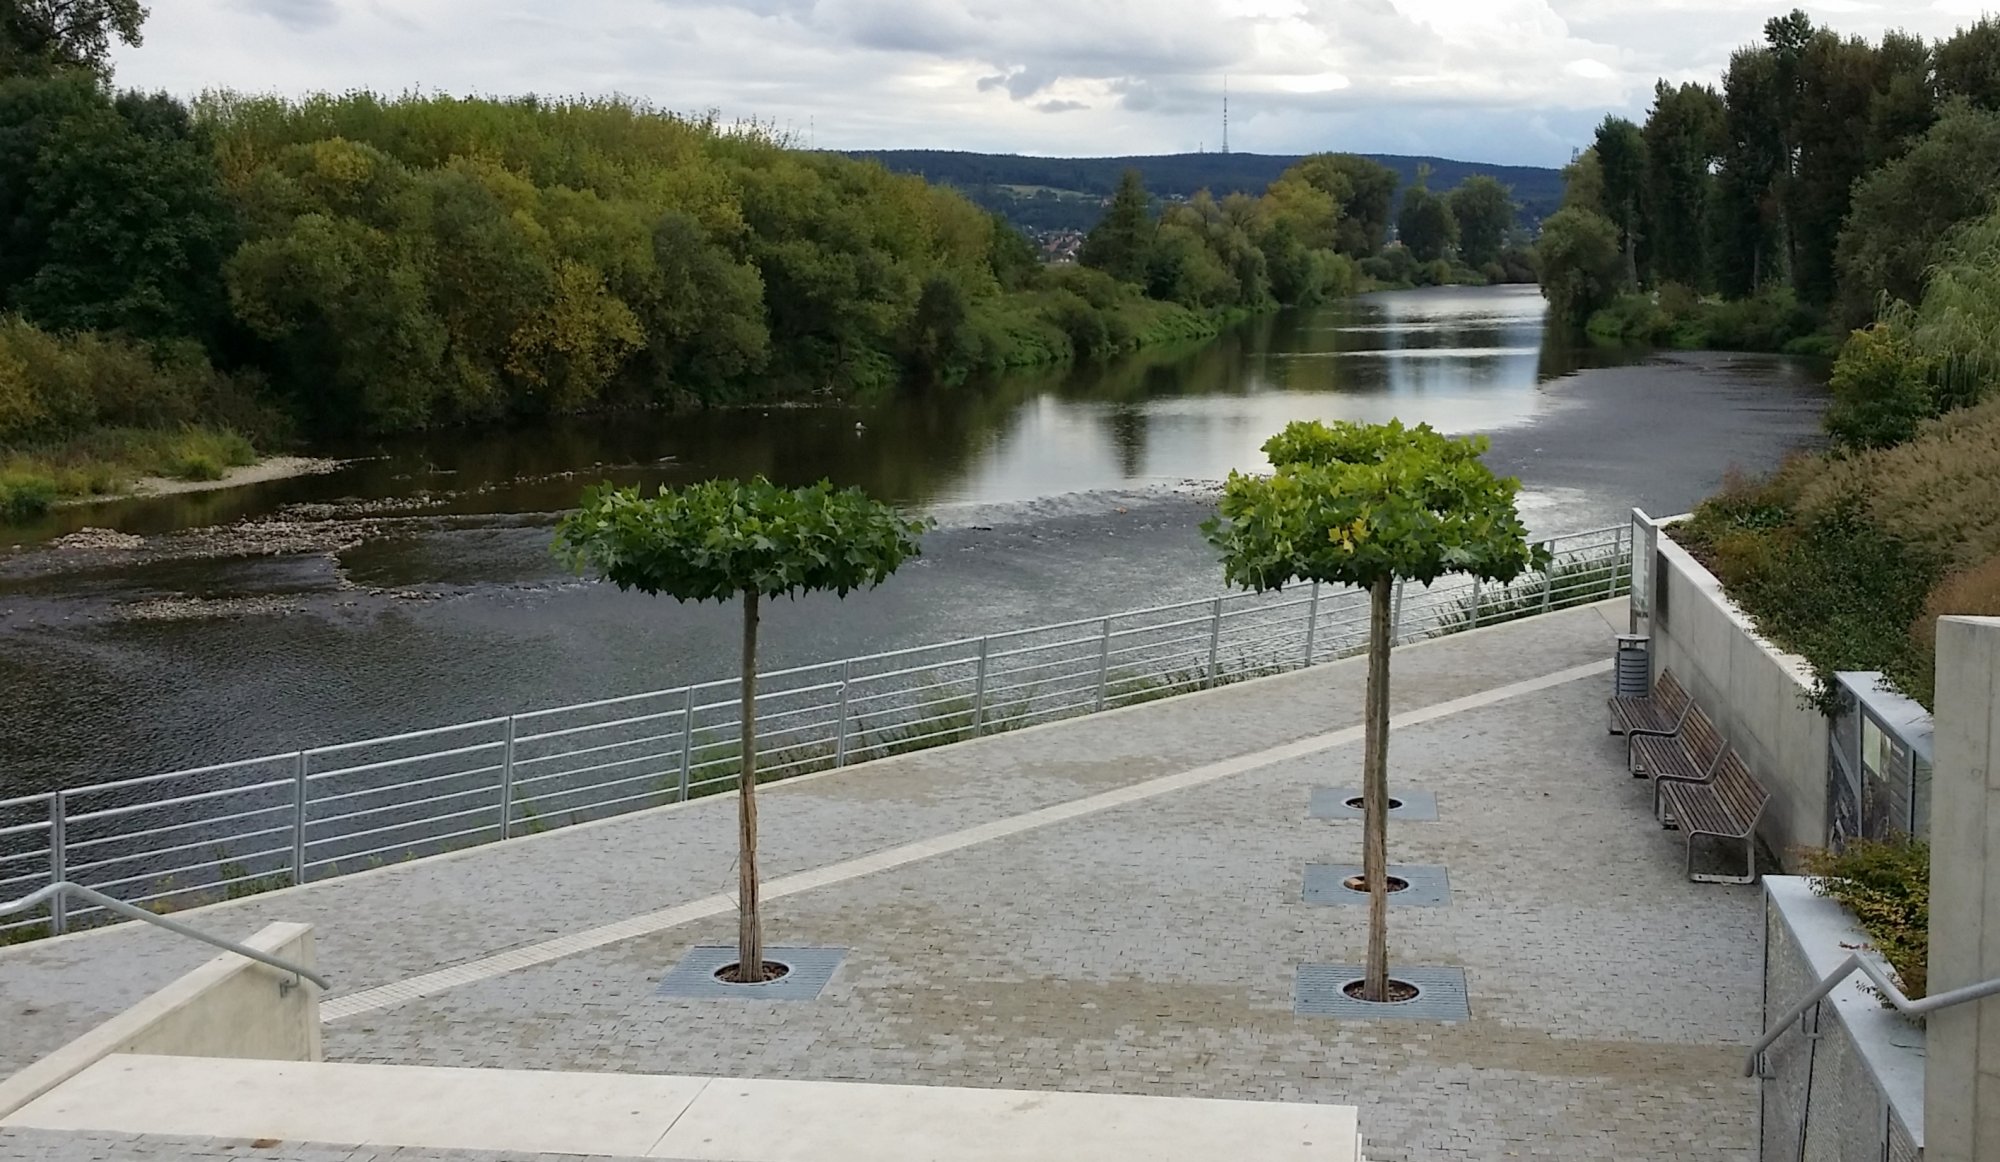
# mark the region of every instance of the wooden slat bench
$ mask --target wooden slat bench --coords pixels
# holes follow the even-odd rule
[[[1658,777],[1663,775],[1687,779],[1705,779],[1714,769],[1727,749],[1727,745],[1712,721],[1701,708],[1691,703],[1676,733],[1668,734],[1638,730],[1628,735],[1628,770],[1636,777]]]
[[[1682,831],[1686,844],[1688,878],[1697,882],[1747,884],[1757,880],[1755,828],[1770,797],[1734,750],[1730,750],[1707,779],[1687,779],[1669,775],[1656,776],[1656,802],[1660,810]],[[1741,876],[1693,872],[1693,843],[1698,834],[1743,843],[1747,871]]]
[[[1610,733],[1629,736],[1634,733],[1671,735],[1677,732],[1683,720],[1693,705],[1693,700],[1670,669],[1664,669],[1649,694],[1638,697],[1614,696],[1608,699]]]

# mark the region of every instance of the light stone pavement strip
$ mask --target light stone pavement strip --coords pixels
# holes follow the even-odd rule
[[[1603,736],[1602,684],[1584,681],[1399,731],[1390,752],[1396,781],[1437,791],[1442,821],[1392,829],[1392,858],[1447,864],[1454,880],[1452,907],[1391,911],[1396,961],[1465,966],[1475,1019],[1463,1024],[1334,1021],[1291,1014],[1292,971],[1299,962],[1357,962],[1366,909],[1308,906],[1299,900],[1303,864],[1358,859],[1359,825],[1308,819],[1310,789],[1356,777],[1358,745],[1267,767],[1193,793],[1157,797],[780,901],[770,908],[769,940],[850,947],[849,958],[819,1003],[671,1000],[652,994],[661,975],[691,943],[728,943],[733,926],[723,917],[541,965],[329,1026],[328,1054],[336,1059],[446,1065],[718,1074],[1332,1102],[1360,1106],[1370,1159],[1748,1159],[1754,1142],[1755,1084],[1736,1075],[1742,1045],[1755,1034],[1761,993],[1758,889],[1689,884],[1680,876],[1679,839],[1650,825],[1648,789],[1623,774],[1619,744]]]
[[[651,995],[661,974],[691,942],[727,943],[734,926],[721,916],[498,975],[329,1026],[331,1058],[424,1064],[686,1072],[1357,1103],[1372,1159],[1749,1157],[1756,1092],[1732,1067],[1756,1023],[1760,988],[1757,890],[1690,885],[1680,878],[1678,839],[1649,826],[1646,787],[1623,776],[1620,749],[1602,734],[1602,682],[1582,681],[1397,731],[1391,755],[1395,781],[1438,792],[1443,822],[1392,827],[1392,859],[1449,865],[1454,905],[1391,913],[1398,960],[1466,966],[1475,1020],[1463,1025],[1331,1021],[1291,1015],[1291,971],[1300,961],[1356,961],[1365,909],[1309,907],[1298,900],[1303,864],[1357,859],[1359,825],[1307,819],[1310,789],[1356,781],[1358,746],[1292,759],[1181,792],[1137,799],[774,901],[769,939],[854,949],[820,1003],[667,1001]],[[1171,748],[1211,763],[1356,720],[1360,667],[1344,664],[772,788],[765,803],[803,815],[830,798],[935,821],[940,800],[967,796],[1013,810],[961,815],[972,828],[1052,806],[1032,767],[1057,764],[1072,786],[1058,804],[1163,777],[1145,758]],[[1622,607],[1525,621],[1399,653],[1395,673],[1403,710],[1604,658]],[[329,890],[407,893],[435,872],[454,879],[510,849],[488,850],[208,913],[253,928],[253,904],[322,924],[322,945],[351,949],[402,930],[392,919],[355,933],[353,904]],[[625,827],[681,836],[691,816],[727,831],[727,817],[701,805],[542,838],[514,847],[563,844],[571,859],[643,840],[616,834]],[[0,1159],[166,1156],[121,1145],[0,1131]],[[125,946],[124,932],[0,955],[0,1014],[49,949]],[[256,1157],[472,1159],[469,1153],[280,1153]],[[482,893],[462,905],[477,917],[496,913]],[[1094,778],[1079,770],[1102,751],[1106,768]],[[1026,782],[1015,802],[993,780]],[[78,956],[70,963],[100,972],[102,958]]]
[[[733,890],[735,878],[734,796],[718,796],[180,913],[180,918],[219,935],[241,940],[275,919],[313,922],[321,967],[333,980],[336,998]],[[783,877],[1359,723],[1366,667],[1353,659],[1218,689],[760,787],[761,858],[767,879]],[[123,924],[69,937],[0,949],[0,1076],[23,1067],[206,960],[212,950],[150,927]],[[1623,601],[1570,610],[1402,648],[1396,652],[1393,708],[1401,713],[1607,658],[1609,634],[1627,621]]]
[[[592,1162],[627,1162],[611,1156],[456,1150],[409,1147],[360,1146],[301,1143],[262,1144],[258,1141],[107,1133],[81,1134],[36,1130],[0,1130],[0,1162],[163,1162],[168,1159],[188,1159],[200,1162],[450,1162],[561,1162],[565,1159],[588,1159]],[[628,1162],[676,1162],[672,1159],[634,1159]]]
[[[880,872],[1169,793],[1188,790],[1263,767],[1360,740],[1363,728],[1355,726],[1058,804],[769,881],[760,892],[762,900],[773,901]],[[718,895],[345,996],[333,998],[322,1006],[323,1021],[338,1021],[514,971],[736,911],[733,897]],[[1513,697],[1520,697],[1609,672],[1612,664],[1600,661],[1392,716],[1391,729],[1403,729]]]

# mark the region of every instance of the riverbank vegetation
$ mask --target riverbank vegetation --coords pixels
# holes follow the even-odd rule
[[[135,473],[195,474],[286,437],[391,432],[601,409],[667,407],[865,394],[911,379],[950,387],[986,371],[1114,356],[1141,346],[1207,338],[1240,314],[1346,295],[1363,286],[1487,279],[1466,261],[1505,275],[1513,205],[1496,181],[1468,182],[1448,200],[1412,189],[1403,214],[1426,213],[1424,253],[1386,244],[1398,176],[1358,156],[1307,157],[1258,196],[1190,197],[1154,210],[1137,173],[1128,176],[1077,266],[1045,266],[1023,235],[952,190],[845,156],[804,151],[768,127],[680,116],[623,100],[209,94],[192,104],[112,87],[105,48],[113,39],[137,40],[143,9],[109,4],[71,28],[0,21],[0,223],[0,462],[8,515],[30,513],[57,497],[115,490]]]
[[[1428,190],[1428,170],[1420,167],[1417,182],[1398,199],[1397,173],[1356,154],[1324,154],[1307,157],[1280,176],[1259,199],[1237,194],[1218,201],[1204,191],[1152,214],[1141,174],[1129,170],[1103,217],[1086,239],[1079,260],[1157,299],[1196,308],[1256,311],[1279,305],[1308,305],[1364,290],[1534,281],[1534,253],[1520,242],[1511,193],[1491,176],[1474,175],[1446,195]]]
[[[1875,43],[1819,26],[1799,11],[1767,21],[1764,41],[1736,51],[1719,85],[1659,83],[1643,124],[1610,115],[1566,171],[1565,209],[1544,223],[1544,284],[1560,321],[1607,341],[1833,353],[1848,332],[1874,322],[1885,300],[1917,304],[1937,249],[1954,227],[1991,209],[2000,167],[2000,23],[1988,18],[1936,43],[1893,31]]]
[[[1825,451],[1796,456],[1767,478],[1734,478],[1673,534],[1701,556],[1766,635],[1810,660],[1824,681],[1835,670],[1881,670],[1897,688],[1929,706],[1933,693],[1935,621],[1944,614],[2000,614],[2000,20],[1987,18],[1936,44],[1893,33],[1874,44],[1821,29],[1797,12],[1768,22],[1765,43],[1736,53],[1722,90],[1662,84],[1646,127],[1609,119],[1569,171],[1573,205],[1551,218],[1542,241],[1546,290],[1559,317],[1599,338],[1768,350],[1835,349]]]

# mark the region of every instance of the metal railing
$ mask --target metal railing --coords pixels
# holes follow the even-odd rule
[[[324,991],[330,990],[330,982],[323,976],[302,966],[232,940],[216,936],[75,883],[62,882],[50,885],[17,900],[0,902],[0,917],[28,912],[46,903],[58,903],[72,896],[110,912],[157,926],[174,933],[250,959],[291,974],[296,978],[310,981]]]
[[[331,877],[386,863],[721,792],[735,785],[738,758],[736,678],[0,800],[0,895],[71,880],[139,904],[182,907]],[[1276,595],[1235,594],[764,673],[759,678],[760,775],[778,779],[1344,657],[1366,648],[1367,594],[1316,585]],[[1631,582],[1632,525],[1550,539],[1551,567],[1503,587],[1461,576],[1395,590],[1394,639],[1400,643],[1618,596]],[[67,929],[99,909],[70,909],[59,895],[43,913],[0,923],[0,942]]]
[[[2000,995],[2000,977],[1914,1000],[1907,997],[1889,974],[1860,952],[1851,954],[1768,1029],[1746,1056],[1744,1070],[1745,1077],[1758,1077],[1766,1074],[1764,1054],[1782,1035],[1796,1025],[1837,986],[1857,971],[1863,974],[1897,1011],[1907,1016],[1918,1017],[1950,1007]]]

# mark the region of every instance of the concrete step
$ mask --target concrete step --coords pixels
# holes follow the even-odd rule
[[[1162,1097],[682,1076],[493,1070],[112,1054],[0,1122],[25,1128],[336,1144],[679,1159],[700,1162],[1129,1162],[1222,1162],[1249,1157],[1265,1162],[1360,1162],[1357,1113],[1353,1107]]]

